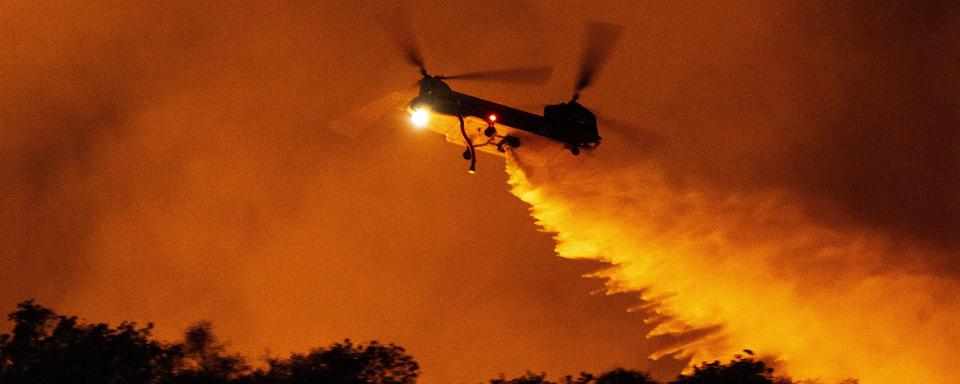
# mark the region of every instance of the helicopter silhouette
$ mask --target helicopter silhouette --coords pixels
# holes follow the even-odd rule
[[[418,69],[422,78],[418,81],[419,93],[405,105],[414,127],[427,127],[445,135],[448,140],[466,146],[462,157],[470,162],[469,173],[475,173],[478,150],[493,153],[503,153],[509,148],[519,147],[529,135],[536,135],[560,143],[574,155],[580,154],[582,149],[595,148],[601,142],[595,113],[578,102],[581,92],[592,85],[601,66],[605,62],[622,31],[622,27],[604,22],[588,22],[585,45],[580,62],[572,98],[566,102],[544,106],[543,115],[536,114],[455,91],[446,82],[453,80],[475,80],[538,85],[546,84],[554,69],[549,66],[528,67],[511,69],[479,71],[453,75],[433,75],[428,72],[411,24],[404,11],[392,12],[389,22],[384,23],[390,36],[403,54],[407,62]],[[374,103],[374,110],[383,107]],[[387,100],[398,98],[395,94]],[[346,127],[334,128],[342,131]]]

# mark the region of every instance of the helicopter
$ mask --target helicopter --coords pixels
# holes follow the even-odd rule
[[[595,114],[578,102],[581,92],[592,84],[599,69],[608,56],[623,29],[619,26],[602,22],[588,23],[585,45],[572,98],[566,102],[544,106],[542,115],[525,111],[455,91],[446,82],[453,80],[488,80],[522,84],[545,84],[554,70],[548,66],[474,72],[447,76],[429,74],[410,25],[405,17],[394,17],[388,31],[410,65],[418,68],[422,77],[418,82],[419,93],[405,105],[413,127],[426,128],[444,135],[448,141],[465,146],[462,157],[470,162],[468,173],[476,173],[477,151],[503,155],[509,149],[518,147],[535,136],[546,138],[561,144],[574,155],[579,155],[582,149],[595,148],[601,142]]]

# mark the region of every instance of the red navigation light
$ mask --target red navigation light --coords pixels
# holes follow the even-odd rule
[[[497,120],[497,116],[495,114],[491,114],[488,116],[488,120],[491,122],[495,122]]]

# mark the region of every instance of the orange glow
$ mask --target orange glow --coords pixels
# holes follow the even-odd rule
[[[210,319],[235,350],[251,358],[301,351],[347,337],[399,343],[423,363],[423,384],[479,382],[504,370],[508,376],[529,369],[557,375],[624,365],[673,379],[679,368],[670,357],[652,363],[644,357],[678,350],[697,359],[723,359],[745,347],[781,360],[790,375],[861,378],[861,383],[942,382],[957,375],[960,256],[960,136],[956,121],[960,19],[941,2],[565,2],[540,0],[491,6],[482,2],[434,1],[410,9],[427,67],[435,75],[554,63],[559,73],[546,87],[451,80],[452,90],[538,113],[545,104],[569,100],[585,19],[611,21],[627,29],[603,71],[579,102],[597,114],[603,144],[576,157],[561,145],[540,149],[537,135],[514,131],[496,115],[468,117],[466,130],[479,139],[495,117],[498,135],[518,135],[523,145],[510,149],[510,196],[496,145],[479,146],[478,173],[468,178],[457,118],[435,112],[425,125],[460,147],[414,130],[410,108],[420,75],[399,53],[377,18],[390,2],[175,2],[162,7],[149,2],[0,2],[0,268],[0,316],[27,298],[92,321],[156,323],[159,337],[173,341],[191,321]],[[594,274],[625,295],[591,295],[603,282],[580,277],[596,268],[596,259],[616,264]],[[631,313],[639,288],[648,301]],[[654,333],[686,337],[643,337],[655,326]]]
[[[653,355],[677,352],[698,362],[724,358],[746,347],[772,355],[793,377],[835,380],[858,378],[864,383],[900,383],[905,376],[916,382],[949,383],[956,374],[953,362],[960,334],[960,290],[956,281],[929,272],[902,270],[883,262],[889,255],[925,253],[925,249],[896,244],[870,231],[840,230],[813,224],[784,192],[770,191],[721,197],[690,186],[681,189],[666,182],[658,170],[650,165],[623,169],[608,169],[601,160],[553,156],[554,151],[527,146],[507,165],[514,194],[531,205],[532,215],[545,230],[555,233],[556,251],[561,257],[603,260],[615,265],[594,275],[606,278],[610,292],[636,291],[655,305],[648,321],[655,326],[650,337],[715,329],[704,336]],[[548,161],[549,167],[531,166]]]

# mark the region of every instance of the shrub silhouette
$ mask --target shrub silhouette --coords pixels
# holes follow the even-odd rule
[[[136,384],[415,384],[420,372],[419,365],[401,346],[374,341],[359,345],[349,339],[304,353],[293,353],[287,358],[268,358],[265,367],[253,371],[240,355],[227,353],[224,344],[217,340],[210,322],[198,322],[187,329],[182,342],[162,343],[152,338],[152,324],[142,327],[126,321],[114,328],[102,323],[84,324],[75,317],[63,316],[30,300],[19,304],[16,311],[7,316],[14,324],[11,334],[0,334],[0,384],[109,383]],[[752,351],[745,350],[746,355],[737,355],[727,364],[716,361],[695,366],[692,374],[680,376],[667,384],[791,384],[791,379],[773,376],[773,370],[763,362],[754,359]],[[508,379],[504,376],[489,380],[489,384],[657,384],[646,373],[618,368],[596,375],[585,372],[576,377],[566,376],[558,382],[548,380],[546,374],[527,372],[520,376]],[[851,379],[843,383],[857,383]]]
[[[790,379],[773,377],[773,369],[766,366],[764,362],[753,359],[753,352],[745,349],[746,356],[740,355],[735,355],[735,359],[726,364],[716,361],[695,366],[693,374],[689,375],[681,375],[677,379],[668,384],[790,384]]]
[[[104,324],[80,324],[75,317],[60,316],[30,300],[18,305],[18,310],[7,317],[15,323],[12,333],[0,335],[0,382],[13,384],[24,383],[148,383],[158,380],[171,371],[176,360],[176,353],[166,348],[158,342],[150,339],[152,324],[139,329],[134,323],[123,323],[114,329]]]
[[[224,345],[219,342],[213,333],[211,322],[201,321],[189,327],[185,333],[183,344],[175,344],[169,347],[177,353],[171,353],[178,358],[171,380],[179,384],[204,383],[232,383],[243,377],[243,375],[249,372],[249,368],[242,357],[238,355],[226,354]]]
[[[646,374],[641,372],[620,368],[601,374],[596,380],[596,384],[658,384],[653,380]]]
[[[502,374],[500,378],[490,380],[490,384],[657,384],[657,382],[650,378],[647,374],[637,371],[620,368],[615,369],[604,373],[598,376],[589,373],[583,372],[576,378],[570,375],[566,376],[558,383],[547,380],[545,373],[536,374],[528,371],[523,375],[512,379],[506,379]]]
[[[49,309],[36,304],[32,300],[18,304],[18,309],[7,318],[15,324],[12,333],[0,335],[0,384],[99,384],[103,383],[144,384],[289,384],[302,383],[331,384],[414,384],[419,374],[419,366],[403,348],[392,344],[383,345],[375,341],[368,344],[354,344],[351,340],[312,350],[309,354],[293,354],[287,359],[268,359],[269,370],[252,371],[241,356],[226,353],[224,345],[217,340],[209,322],[200,322],[187,329],[183,342],[166,344],[151,339],[152,324],[142,328],[126,322],[115,328],[102,324],[82,324],[74,317],[61,316]]]
[[[341,343],[336,343],[326,348],[313,349],[309,354],[292,354],[289,359],[269,359],[269,371],[261,371],[255,374],[257,383],[305,384],[307,383],[342,384],[414,384],[419,374],[419,366],[403,348],[392,344],[383,345],[375,341],[366,344],[355,344],[348,339]]]
[[[498,378],[489,380],[489,384],[557,384],[557,383],[547,380],[545,372],[538,374],[527,371],[524,375],[511,379],[506,379],[503,374]]]

